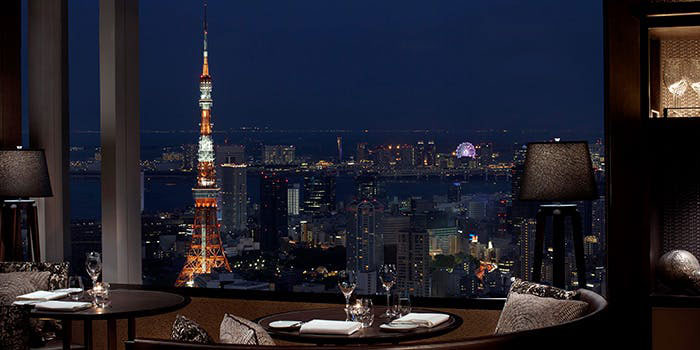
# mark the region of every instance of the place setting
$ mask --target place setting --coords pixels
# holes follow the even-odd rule
[[[345,300],[345,307],[295,311],[272,315],[263,318],[257,321],[274,336],[288,340],[321,344],[328,343],[365,343],[394,342],[411,339],[428,338],[443,334],[459,326],[462,319],[455,315],[424,309],[413,309],[410,302],[411,290],[398,288],[396,269],[394,265],[383,265],[378,272],[378,278],[386,294],[387,305],[375,306],[373,298],[353,295],[357,286],[357,273],[353,271],[338,271],[338,287]]]
[[[110,306],[109,298],[110,286],[108,282],[97,282],[102,270],[101,254],[95,252],[86,253],[86,270],[92,281],[93,288],[86,291],[84,287],[83,278],[79,276],[70,276],[68,279],[68,288],[57,289],[49,291],[39,290],[17,296],[12,305],[26,305],[31,306],[38,311],[53,312],[75,312],[89,309],[93,307],[100,308],[105,308]]]

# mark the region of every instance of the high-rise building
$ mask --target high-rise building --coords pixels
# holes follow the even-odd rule
[[[266,165],[289,165],[294,163],[295,159],[295,146],[291,145],[265,145],[263,148],[263,163]]]
[[[414,153],[414,164],[418,166],[431,166],[435,165],[435,163],[437,152],[434,140],[426,143],[422,140],[417,142]]]
[[[245,153],[245,145],[225,144],[223,145],[218,145],[216,151],[216,165],[227,164],[246,164]]]
[[[519,231],[519,239],[518,243],[520,252],[520,278],[526,280],[530,280],[535,267],[534,264],[534,251],[536,227],[536,219],[519,219],[514,226],[514,230]]]
[[[186,261],[176,281],[176,286],[194,286],[195,277],[200,274],[209,274],[213,268],[222,268],[231,271],[222,246],[217,215],[217,203],[220,189],[216,185],[214,144],[212,137],[211,111],[212,101],[212,81],[209,71],[208,60],[207,37],[206,2],[204,6],[203,45],[203,60],[202,73],[200,77],[200,95],[199,104],[201,112],[199,145],[198,152],[198,170],[197,183],[193,189],[193,195],[195,202],[195,212],[192,235],[189,247],[185,256]]]
[[[357,196],[358,200],[366,200],[381,199],[381,194],[382,190],[380,181],[377,173],[366,173],[359,175],[355,178],[355,182],[357,185]]]
[[[396,215],[384,215],[382,219],[382,235],[384,246],[384,264],[397,264],[397,242],[399,233],[410,229],[410,216],[398,214]]]
[[[323,172],[319,173],[308,174],[304,176],[303,207],[303,212],[311,214],[318,214],[337,210],[336,209],[336,190],[335,192],[336,182],[335,175],[330,173]]]
[[[346,240],[347,256],[347,269],[353,271],[367,271],[376,270],[377,266],[383,264],[383,245],[381,224],[384,210],[383,206],[377,201],[368,201],[355,202],[348,206],[348,232]]]
[[[260,211],[260,231],[257,239],[260,244],[260,250],[267,252],[273,252],[279,249],[280,245],[280,239],[288,236],[288,222],[287,186],[288,180],[274,173],[263,173],[261,176],[261,187],[260,194],[261,198]]]
[[[456,203],[460,202],[462,194],[462,190],[461,183],[459,182],[454,182],[449,185],[448,192],[448,201],[451,202]]]
[[[222,200],[221,209],[221,231],[228,233],[238,232],[245,230],[247,226],[247,166],[244,164],[221,164],[222,181],[221,200]]]
[[[314,238],[313,233],[313,229],[312,224],[305,220],[301,220],[303,221],[300,221],[300,240],[305,243],[312,244],[313,244]]]
[[[287,191],[288,196],[287,194],[288,214],[290,216],[296,216],[300,214],[300,185],[297,183],[290,185]]]
[[[401,290],[410,290],[414,296],[430,296],[430,280],[429,275],[430,269],[429,243],[428,234],[425,229],[414,227],[406,231],[399,231],[397,238],[397,287]]]
[[[429,251],[431,255],[442,254],[455,254],[451,252],[451,245],[454,246],[455,245],[454,241],[457,234],[457,227],[451,226],[452,227],[429,228],[426,230],[428,234],[429,242]]]

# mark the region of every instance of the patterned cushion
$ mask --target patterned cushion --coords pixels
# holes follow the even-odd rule
[[[53,262],[0,262],[0,273],[31,271],[49,271],[50,275],[47,289],[50,290],[66,288],[68,284],[69,262],[51,263]]]
[[[46,290],[49,282],[50,272],[46,271],[42,272],[34,271],[22,272],[0,273],[0,305],[10,305],[15,300],[17,296],[39,290]]]
[[[225,314],[220,326],[220,342],[228,344],[261,345],[275,345],[274,341],[266,331],[259,325],[246,319],[230,314]]]
[[[213,344],[214,342],[205,330],[197,323],[181,315],[177,315],[176,319],[172,327],[171,339],[173,340],[204,344]]]
[[[0,349],[9,350],[24,350],[29,349],[30,335],[30,327],[29,322],[31,307],[22,306],[0,305]]]
[[[546,297],[563,300],[574,300],[579,299],[580,293],[577,291],[569,291],[551,286],[540,284],[519,279],[517,279],[511,284],[510,292],[515,292],[521,294],[529,294],[541,297]]]
[[[522,294],[510,291],[503,310],[500,316],[496,327],[495,334],[500,334],[547,327],[553,326],[582,317],[587,313],[588,305],[586,302],[575,300],[563,300],[546,297],[541,297],[529,294]]]

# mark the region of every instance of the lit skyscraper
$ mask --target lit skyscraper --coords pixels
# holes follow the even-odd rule
[[[519,241],[518,243],[520,252],[520,278],[526,280],[530,280],[534,267],[533,263],[534,259],[534,250],[536,226],[536,220],[531,218],[532,219],[519,219],[513,228],[519,232]]]
[[[424,230],[412,228],[407,231],[399,231],[397,238],[397,285],[400,290],[408,290],[412,291],[413,295],[422,296],[430,296],[429,268],[430,262],[428,233]]]
[[[376,270],[377,266],[383,264],[383,243],[381,235],[381,224],[384,208],[378,201],[362,201],[351,204],[348,208],[348,233],[346,242],[347,254],[347,266],[348,270],[359,271],[365,271]]]
[[[300,214],[300,186],[297,182],[288,188],[287,193],[288,215],[291,216],[296,216]]]
[[[314,214],[318,214],[337,210],[336,209],[336,199],[335,194],[336,182],[335,175],[328,173],[317,173],[304,176],[304,186],[303,201],[304,205],[303,209],[305,213]]]

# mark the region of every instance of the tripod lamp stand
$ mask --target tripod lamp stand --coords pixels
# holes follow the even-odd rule
[[[31,198],[52,196],[51,187],[45,155],[43,150],[20,149],[0,150],[0,197],[2,201],[0,239],[0,261],[25,261],[23,250],[22,229],[23,216],[26,215],[27,229],[26,237],[29,249],[28,255],[31,261],[40,261],[40,253],[38,223],[38,216],[36,202]]]
[[[540,282],[544,247],[544,236],[547,217],[552,216],[552,240],[554,252],[553,271],[553,286],[565,288],[565,217],[571,217],[575,258],[579,289],[586,286],[586,278],[581,217],[576,205],[569,202],[598,199],[598,195],[588,144],[584,142],[541,142],[528,144],[519,200],[527,201],[555,202],[541,205],[536,216],[536,226],[533,281]]]

